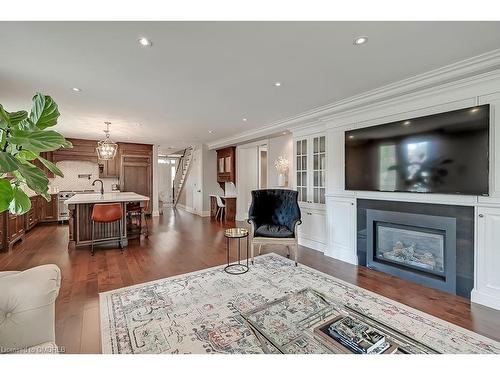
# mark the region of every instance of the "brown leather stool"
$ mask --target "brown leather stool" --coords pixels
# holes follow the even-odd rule
[[[122,220],[123,216],[122,205],[119,203],[111,203],[107,204],[94,204],[92,212],[92,221],[91,244],[91,254],[94,255],[94,231],[95,223],[110,223],[118,221],[119,231],[119,243],[120,249],[123,249],[122,242]],[[105,242],[103,241],[98,241],[99,242]]]

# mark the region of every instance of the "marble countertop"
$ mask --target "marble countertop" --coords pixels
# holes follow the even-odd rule
[[[72,197],[64,201],[64,204],[68,205],[73,204],[100,203],[126,202],[143,201],[149,201],[150,198],[133,192],[113,192],[107,193],[105,192],[102,196],[100,193],[92,194],[76,194]]]

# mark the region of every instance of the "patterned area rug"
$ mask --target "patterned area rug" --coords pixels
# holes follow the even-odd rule
[[[263,353],[261,345],[239,315],[289,293],[310,287],[335,300],[351,304],[364,313],[392,327],[442,353],[500,353],[500,343],[343,281],[302,265],[295,267],[293,261],[275,254],[267,254],[256,258],[248,273],[236,276],[225,273],[221,266],[132,286],[100,294],[102,345],[103,353]]]

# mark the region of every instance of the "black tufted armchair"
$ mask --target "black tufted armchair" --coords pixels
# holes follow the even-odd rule
[[[265,189],[251,191],[252,197],[252,202],[249,211],[249,217],[248,222],[253,225],[253,238],[251,246],[251,255],[253,264],[254,250],[254,246],[258,244],[260,256],[262,246],[268,244],[282,244],[288,247],[288,257],[290,254],[290,247],[293,247],[295,252],[295,263],[297,264],[298,243],[297,240],[297,225],[301,225],[301,215],[300,208],[298,204],[298,192],[293,190],[281,189]]]

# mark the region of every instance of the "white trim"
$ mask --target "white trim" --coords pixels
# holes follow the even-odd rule
[[[179,203],[177,203],[177,207],[189,213],[203,217],[209,217],[210,215],[210,211],[206,211],[196,212],[193,207],[189,207],[183,204]]]
[[[474,288],[471,292],[471,302],[486,306],[497,310],[500,310],[500,299],[498,296],[494,296],[481,292]]]
[[[326,253],[327,247],[328,246],[324,243],[304,238],[299,236],[298,241],[299,245],[303,246],[319,251],[323,253]]]
[[[346,115],[349,111],[353,111],[357,108],[364,110],[368,109],[373,105],[385,101],[397,101],[403,96],[410,94],[425,95],[428,91],[440,86],[444,89],[466,85],[475,84],[480,80],[490,80],[496,78],[500,72],[500,48],[489,52],[436,69],[365,92],[333,103],[328,105],[315,108],[270,124],[257,129],[253,129],[236,135],[220,139],[208,144],[209,149],[219,148],[240,143],[261,137],[265,137],[271,134],[298,126],[304,127],[313,126],[319,120],[329,119],[336,114]]]

